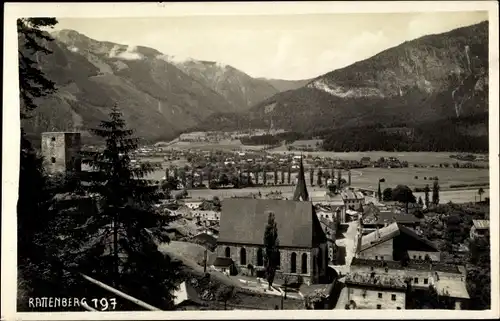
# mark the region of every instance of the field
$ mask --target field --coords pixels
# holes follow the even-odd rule
[[[335,159],[355,160],[359,160],[363,157],[369,157],[373,160],[377,160],[381,157],[395,157],[402,161],[406,161],[411,164],[438,164],[447,162],[452,163],[457,161],[449,156],[457,153],[441,152],[388,152],[382,151],[360,152],[329,152],[321,151],[319,152],[303,152],[304,155],[318,156],[323,158],[328,157]],[[293,153],[280,150],[271,150],[267,152],[280,154]]]
[[[244,145],[238,140],[222,140],[218,143],[202,142],[194,142],[178,141],[172,144],[168,145],[169,148],[176,149],[184,149],[186,150],[191,149],[196,150],[194,149],[205,150],[224,150],[228,151],[233,150],[261,150],[266,146],[262,145],[251,146]]]

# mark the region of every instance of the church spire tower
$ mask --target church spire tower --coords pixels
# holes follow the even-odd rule
[[[297,184],[295,190],[293,197],[294,202],[295,201],[309,201],[309,196],[307,191],[305,178],[303,162],[303,156],[301,155],[300,161],[300,165]]]

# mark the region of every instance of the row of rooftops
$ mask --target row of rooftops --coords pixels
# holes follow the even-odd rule
[[[460,274],[462,273],[457,265],[440,262],[430,262],[422,260],[409,260],[406,265],[399,261],[393,261],[371,260],[367,259],[353,258],[350,266],[365,266],[377,268],[386,268],[396,270],[414,270],[438,272],[453,273]]]
[[[361,200],[365,198],[364,194],[358,191],[355,191],[348,189],[341,192],[342,199],[346,200]]]
[[[346,275],[344,281],[345,284],[350,284],[368,286],[372,285],[381,288],[385,288],[405,290],[407,287],[407,285],[402,277],[383,275],[378,275],[358,273],[351,273]]]

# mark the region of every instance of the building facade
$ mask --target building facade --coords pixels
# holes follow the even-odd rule
[[[246,274],[252,274],[252,269],[263,270],[265,262],[264,235],[269,213],[274,213],[278,231],[280,263],[276,273],[278,278],[287,276],[293,282],[300,279],[307,283],[318,283],[326,274],[328,258],[327,238],[315,213],[313,205],[309,202],[282,200],[256,199],[225,199],[223,203],[221,216],[220,233],[217,244],[217,256],[231,258],[241,273]]]
[[[46,132],[42,134],[41,150],[44,161],[43,160],[44,167],[49,174],[79,172],[81,171],[81,134],[74,132]]]
[[[362,235],[363,226],[360,222],[358,232],[358,242],[356,252],[356,257],[362,259],[393,261],[399,261],[409,259],[430,260],[436,262],[441,261],[440,253],[436,246],[431,242],[420,236],[413,230],[397,223],[393,223],[385,227],[378,229],[367,235]]]

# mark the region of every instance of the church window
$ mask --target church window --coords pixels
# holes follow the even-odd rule
[[[225,252],[225,257],[229,258],[230,256],[230,248],[228,247],[226,247]]]
[[[290,270],[291,273],[296,273],[296,262],[297,256],[295,252],[294,251],[291,255]]]
[[[307,255],[308,254],[304,253],[302,255],[302,260],[301,273],[304,274],[308,273]]]
[[[245,265],[246,263],[246,252],[245,248],[241,248],[240,253],[240,263],[241,265]]]
[[[263,266],[263,252],[262,248],[259,248],[257,252],[257,266]]]

